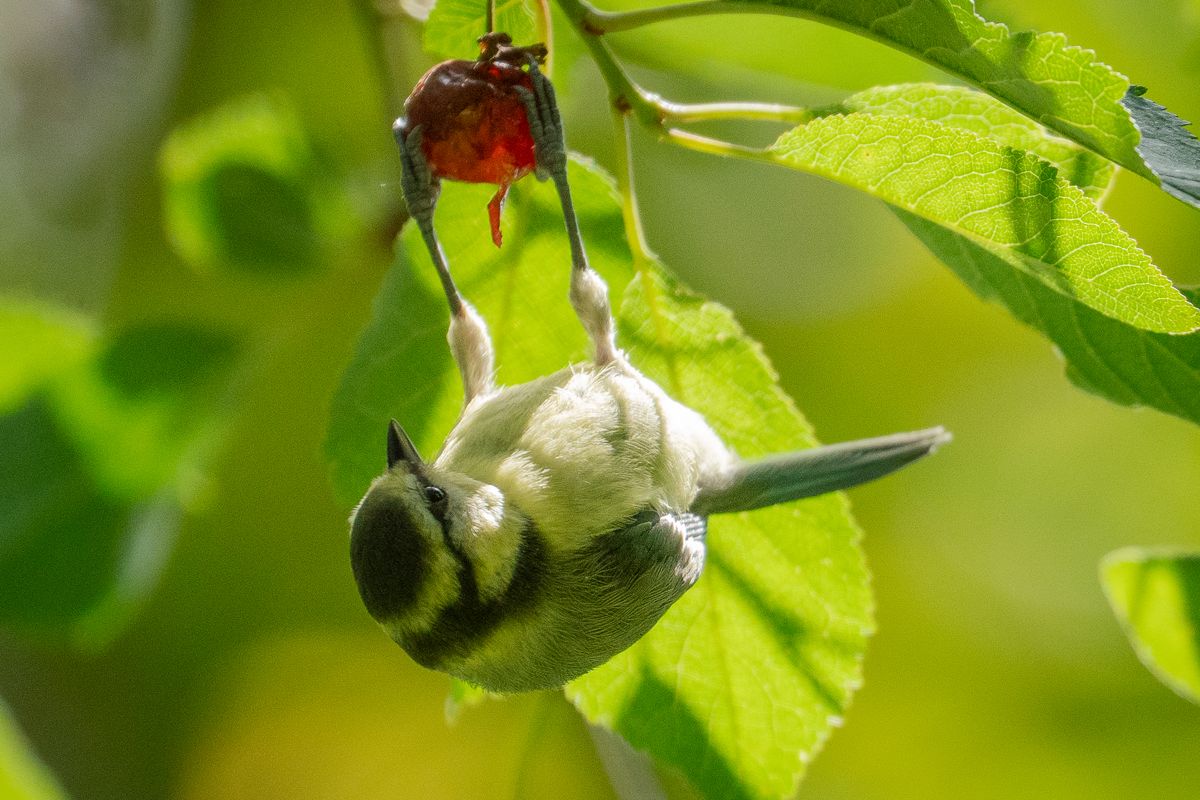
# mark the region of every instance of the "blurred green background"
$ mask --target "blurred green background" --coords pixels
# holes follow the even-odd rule
[[[0,7],[0,292],[71,310],[106,333],[153,325],[201,325],[237,342],[238,364],[206,405],[195,465],[185,457],[171,507],[183,506],[180,526],[149,527],[166,567],[142,609],[112,637],[78,629],[69,643],[21,624],[0,626],[0,699],[67,795],[77,798],[519,798],[612,796],[584,725],[556,694],[485,704],[445,725],[446,678],[417,668],[372,623],[360,605],[348,568],[346,513],[331,497],[322,450],[329,401],[387,264],[400,196],[387,93],[375,60],[384,57],[408,86],[429,66],[415,21],[390,22],[383,52],[374,52],[350,3],[276,0],[136,3],[60,0]],[[732,308],[773,359],[785,385],[826,442],[944,423],[957,440],[920,467],[850,493],[875,578],[879,631],[867,655],[865,686],[798,793],[801,798],[1194,798],[1200,782],[1200,711],[1173,695],[1139,665],[1108,609],[1096,578],[1100,556],[1123,544],[1200,544],[1200,430],[1174,417],[1116,407],[1072,388],[1047,342],[974,296],[926,253],[883,205],[813,177],[680,151],[638,132],[634,143],[644,221],[652,247],[689,284]],[[223,269],[167,241],[159,153],[170,130],[261,92],[295,113],[302,178],[328,186],[319,208],[355,224],[309,226],[312,241],[289,261]],[[946,79],[927,66],[847,34],[800,21],[740,16],[685,21],[611,38],[643,83],[678,100],[747,98],[811,105],[878,83]],[[1185,118],[1200,118],[1200,5],[1182,0],[1036,2],[981,2],[980,13],[1019,28],[1064,31]],[[1200,216],[1139,178],[1122,174],[1105,206],[1178,283],[1200,283]],[[598,74],[584,59],[557,74],[572,147],[612,165],[613,135]],[[18,331],[0,345],[10,368],[34,345]],[[181,404],[162,413],[172,431],[201,417]],[[7,451],[3,475],[42,477]],[[173,363],[163,379],[178,384],[192,363]],[[80,535],[88,520],[63,522],[64,535]],[[731,131],[766,142],[775,129]]]

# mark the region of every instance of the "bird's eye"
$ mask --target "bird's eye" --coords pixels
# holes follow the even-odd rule
[[[430,511],[438,520],[444,524],[447,508],[447,495],[443,489],[434,485],[428,485],[424,487],[424,494],[429,506]]]

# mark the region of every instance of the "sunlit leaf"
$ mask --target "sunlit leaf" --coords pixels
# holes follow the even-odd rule
[[[899,3],[894,0],[867,0],[850,3],[831,3],[814,0],[724,0],[711,8],[751,3],[757,9],[828,22],[901,49],[975,85],[1064,136],[1161,185],[1166,191],[1194,206],[1200,206],[1200,160],[1194,138],[1178,124],[1162,125],[1163,116],[1141,101],[1142,88],[1130,95],[1130,80],[1097,59],[1093,51],[1070,45],[1061,33],[1011,32],[1005,25],[988,21],[976,14],[973,0],[925,0]]]
[[[5,706],[0,702],[0,797],[10,800],[65,800],[67,796],[44,766],[39,761]]]
[[[745,514],[715,517],[709,522],[708,557],[703,577],[638,644],[568,686],[567,692],[589,719],[618,731],[635,747],[681,769],[701,793],[710,798],[779,798],[791,796],[806,765],[838,722],[861,678],[861,658],[874,623],[867,574],[858,545],[859,533],[840,494]],[[776,376],[757,345],[740,329],[728,311],[685,290],[664,276],[645,274],[629,287],[619,316],[620,337],[635,364],[677,398],[699,410],[731,446],[747,457],[814,445],[812,431],[776,383]]]
[[[1139,548],[1127,548],[1108,555],[1102,564],[1101,575],[1108,599],[1140,659],[1163,682],[1185,698],[1200,704],[1200,553],[1170,553]]]
[[[992,138],[1004,145],[1033,154],[1055,165],[1060,175],[1079,188],[1093,200],[1100,200],[1110,188],[1116,169],[1112,162],[1077,144],[1052,133],[1037,123],[983,92],[960,86],[921,83],[875,87],[853,94],[834,106],[817,111],[818,115],[864,112],[873,114],[915,117],[966,130],[983,137]]]
[[[859,189],[971,241],[1042,284],[1101,313],[1146,330],[1169,333],[1189,332],[1200,327],[1200,311],[1185,299],[1125,232],[1048,162],[968,131],[913,117],[854,113],[819,118],[782,135],[769,152],[777,163],[821,175]]]
[[[222,107],[173,131],[159,156],[164,186],[164,221],[173,246],[187,261],[200,268],[220,266],[262,274],[289,274],[308,270],[320,264],[331,241],[346,224],[347,212],[329,186],[300,116],[283,101],[253,96]]]
[[[153,586],[171,548],[181,508],[196,495],[204,458],[213,445],[215,404],[226,389],[235,348],[233,338],[190,323],[145,323],[102,338],[67,318],[47,314],[37,326],[30,324],[30,308],[14,304],[0,308],[0,330],[22,333],[21,339],[3,338],[15,352],[70,351],[73,357],[48,361],[56,368],[39,373],[24,371],[25,383],[3,387],[10,399],[0,423],[0,563],[0,624],[29,634],[99,647],[117,634]]]
[[[1067,363],[1068,377],[1080,387],[1123,405],[1146,405],[1200,424],[1200,334],[1174,335],[1150,333],[1102,315],[1073,298],[1067,297],[1011,266],[984,247],[927,220],[897,209],[900,219],[973,290],[983,298],[1000,303],[1019,320],[1048,336]],[[1081,147],[1053,135],[989,97],[965,88],[910,85],[871,89],[848,98],[833,111],[867,110],[876,113],[908,114],[973,131],[1006,145],[1030,151],[1053,164],[1065,176],[1093,198],[1103,196],[1112,178],[1112,166]],[[1185,290],[1184,294],[1195,302],[1200,298]]]
[[[437,0],[425,26],[423,42],[424,50],[438,57],[474,59],[479,53],[477,39],[486,32],[486,0]],[[518,45],[532,44],[537,38],[532,8],[526,0],[494,0],[495,30],[508,33]]]
[[[788,796],[860,681],[860,659],[872,626],[870,595],[856,531],[841,497],[833,496],[753,513],[712,520],[708,566],[698,585],[636,646],[568,687],[568,694],[592,720],[617,730],[637,747],[678,768],[709,798]],[[620,342],[636,364],[674,394],[702,411],[733,447],[747,456],[813,445],[812,433],[778,385],[758,346],[743,333],[725,309],[687,292],[656,271],[634,276],[617,203],[606,180],[578,164],[572,164],[571,180],[592,262],[606,278],[619,313]],[[386,280],[332,407],[328,445],[336,492],[349,507],[384,468],[386,420],[400,418],[424,453],[433,453],[459,413],[461,393],[445,340],[447,315],[431,264],[416,230],[403,235],[399,260]],[[557,201],[550,187],[525,180],[516,186],[507,210],[505,244],[499,252],[491,245],[484,208],[489,190],[447,185],[436,216],[451,267],[465,295],[480,309],[495,339],[500,382],[509,384],[531,379],[585,358],[585,338],[566,297],[570,258]]]

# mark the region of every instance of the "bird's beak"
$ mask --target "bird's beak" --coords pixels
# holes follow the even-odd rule
[[[389,426],[387,441],[387,461],[389,470],[398,462],[402,461],[406,462],[415,470],[420,470],[424,467],[424,463],[411,440],[397,421],[392,419]]]

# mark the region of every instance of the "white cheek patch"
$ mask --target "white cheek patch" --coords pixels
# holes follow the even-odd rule
[[[471,531],[469,538],[461,544],[475,569],[475,577],[481,600],[485,602],[498,599],[506,591],[515,571],[521,542],[522,525],[519,514],[506,513],[505,497],[495,486],[482,484],[463,499],[464,514],[472,521],[471,527],[462,526],[457,529]]]

